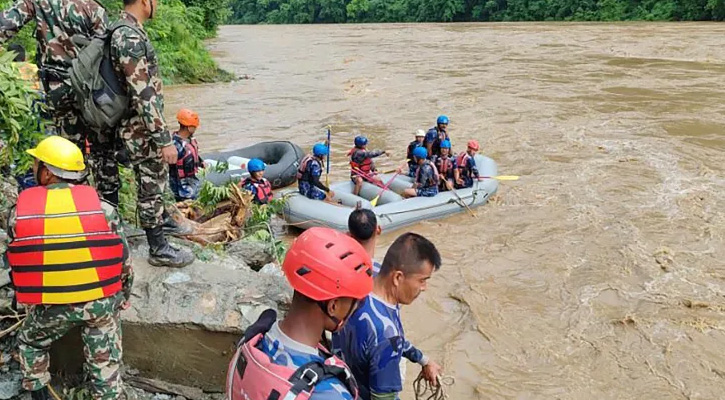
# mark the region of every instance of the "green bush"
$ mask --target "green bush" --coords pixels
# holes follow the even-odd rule
[[[223,9],[214,15],[208,10],[201,7],[188,7],[180,0],[167,0],[160,4],[155,17],[144,26],[157,52],[162,76],[165,83],[195,83],[232,80],[233,75],[219,68],[209,54],[203,43],[204,38],[215,36],[217,25],[226,18]],[[103,0],[102,4],[107,8],[110,19],[115,20],[122,7],[122,0]]]
[[[32,165],[32,158],[24,150],[33,147],[43,136],[43,124],[39,117],[39,113],[41,105],[39,94],[31,88],[29,83],[21,79],[18,70],[12,61],[16,54],[0,49],[0,139],[2,143],[0,150],[0,168],[5,169],[14,163],[17,173],[26,172]]]

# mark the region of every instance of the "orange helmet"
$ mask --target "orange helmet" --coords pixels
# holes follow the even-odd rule
[[[199,115],[195,112],[189,109],[181,109],[177,114],[177,119],[180,124],[184,126],[194,127],[198,127],[200,124]]]
[[[477,151],[479,150],[479,145],[478,141],[474,140],[469,140],[467,144],[467,147]]]

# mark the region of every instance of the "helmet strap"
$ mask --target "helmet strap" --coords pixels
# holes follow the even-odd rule
[[[332,320],[336,325],[335,329],[331,332],[336,332],[340,330],[344,322],[348,320],[352,314],[357,308],[359,300],[355,300],[345,316],[342,320],[332,315],[327,311],[327,307],[329,300],[323,301],[318,302],[318,305],[326,316]]]
[[[38,160],[38,165],[36,170],[33,176],[37,185],[40,186],[42,186],[40,182],[40,173],[41,171],[45,166],[44,162]]]

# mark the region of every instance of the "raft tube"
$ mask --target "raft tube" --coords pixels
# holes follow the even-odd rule
[[[349,180],[331,185],[331,190],[335,191],[335,199],[343,203],[337,205],[322,201],[309,199],[301,195],[295,190],[285,190],[281,194],[287,198],[284,210],[284,218],[291,225],[304,229],[319,226],[333,228],[340,231],[347,231],[348,217],[358,202],[364,208],[372,209],[378,219],[378,223],[385,232],[395,230],[421,221],[442,218],[456,213],[467,212],[466,205],[472,209],[486,203],[491,195],[495,194],[498,188],[498,181],[494,179],[483,179],[475,182],[472,188],[455,190],[464,203],[451,191],[441,192],[433,197],[419,197],[404,199],[398,193],[412,186],[412,178],[398,175],[379,199],[375,208],[369,202],[381,192],[381,187],[365,182],[359,196],[352,195],[353,183]],[[485,156],[476,155],[475,160],[481,176],[496,176],[498,172],[495,161]],[[380,176],[384,183],[388,183],[394,174],[384,174]]]
[[[305,154],[300,147],[290,141],[272,141],[263,142],[247,147],[235,150],[206,154],[202,157],[208,165],[213,165],[219,162],[226,162],[230,159],[237,158],[247,159],[258,158],[265,162],[266,166],[264,177],[271,182],[272,188],[276,189],[287,186],[295,182],[297,170],[301,161]],[[209,171],[202,179],[209,181],[218,186],[224,185],[233,180],[240,180],[246,178],[250,174],[244,169],[233,168],[223,173]]]

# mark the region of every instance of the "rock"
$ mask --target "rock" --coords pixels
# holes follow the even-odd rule
[[[258,271],[265,265],[274,261],[274,257],[269,250],[267,243],[244,240],[230,244],[227,250],[227,254],[230,256],[243,259],[249,267],[256,271]]]
[[[173,384],[153,379],[134,377],[126,377],[125,382],[130,385],[143,390],[157,393],[161,393],[157,396],[166,395],[174,395],[191,400],[204,400],[204,392],[200,389],[181,385]]]
[[[13,177],[5,175],[4,173],[0,173],[0,230],[5,231],[7,227],[7,212],[11,206],[15,204],[18,194],[18,186],[16,181]]]
[[[190,276],[182,272],[174,272],[166,278],[163,282],[163,283],[167,284],[171,284],[187,282],[191,280]]]
[[[22,389],[21,384],[22,378],[22,374],[18,371],[12,371],[5,374],[0,375],[0,399],[10,399],[14,398],[19,395]]]
[[[267,264],[259,270],[259,273],[264,274],[272,275],[273,276],[284,277],[284,274],[280,266],[274,263],[270,263],[268,264]]]

